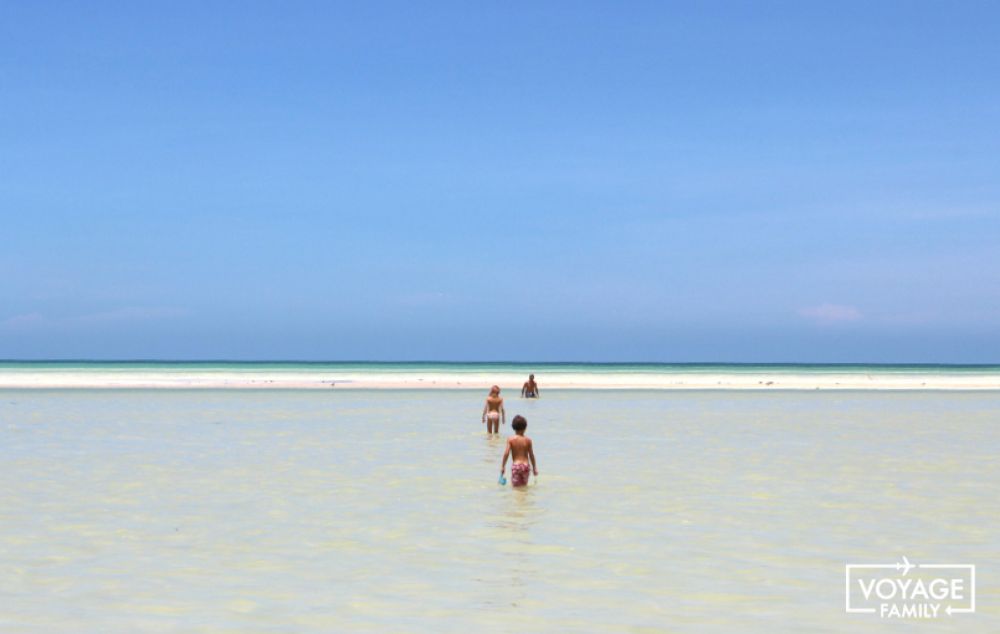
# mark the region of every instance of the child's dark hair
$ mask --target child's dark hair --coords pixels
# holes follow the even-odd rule
[[[516,415],[512,420],[511,426],[514,431],[524,431],[527,426],[527,419],[520,415]]]

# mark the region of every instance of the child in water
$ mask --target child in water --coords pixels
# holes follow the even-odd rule
[[[527,486],[531,470],[537,478],[538,472],[531,439],[524,435],[527,425],[527,421],[522,415],[516,415],[512,421],[512,427],[517,434],[508,438],[503,456],[501,468],[501,477],[504,474],[508,457],[512,457],[511,485],[515,487]]]
[[[505,424],[505,411],[503,405],[503,400],[499,395],[501,390],[497,385],[493,385],[485,402],[482,414],[482,422],[487,425],[487,433],[491,434],[498,433],[501,421]]]

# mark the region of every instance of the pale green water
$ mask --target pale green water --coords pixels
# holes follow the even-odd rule
[[[485,438],[479,422],[482,395],[466,391],[287,391],[0,391],[0,632],[664,631],[707,632],[1000,631],[1000,462],[1000,393],[930,393],[548,392],[536,403],[508,398],[508,415],[525,414],[536,446],[542,478],[525,492],[495,484],[502,442]],[[844,614],[844,563],[896,561],[903,554],[912,560],[977,563],[979,612],[932,622],[887,623],[866,615]]]

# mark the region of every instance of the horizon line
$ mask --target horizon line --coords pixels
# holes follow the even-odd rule
[[[889,367],[960,367],[971,368],[1000,366],[1000,362],[986,363],[910,362],[876,362],[854,361],[844,362],[760,361],[561,361],[517,360],[406,360],[350,359],[328,360],[276,359],[237,359],[215,358],[194,359],[138,358],[104,359],[82,358],[58,358],[30,359],[2,358],[0,363],[92,363],[96,364],[105,363],[137,364],[143,363],[182,364],[291,364],[312,365],[335,364],[387,364],[391,365],[416,364],[486,365],[553,366],[579,365],[624,366],[852,366]]]

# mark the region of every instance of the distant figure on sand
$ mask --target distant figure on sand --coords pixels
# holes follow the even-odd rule
[[[522,388],[521,394],[523,398],[535,398],[539,397],[539,389],[532,373],[524,384]]]
[[[489,395],[486,399],[482,416],[482,422],[486,424],[488,433],[499,433],[499,428],[501,420],[505,425],[505,411],[503,405],[503,399],[499,396],[500,392],[500,388],[494,384],[491,389]]]
[[[527,425],[527,421],[522,415],[516,415],[512,421],[512,427],[517,434],[508,438],[501,465],[501,476],[504,474],[508,458],[512,456],[511,477],[511,483],[513,487],[527,486],[530,472],[533,471],[534,475],[538,477],[538,472],[531,439],[524,435]]]

